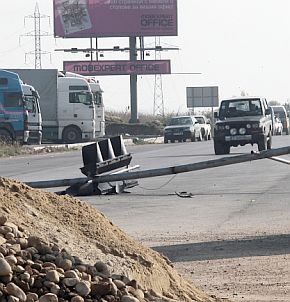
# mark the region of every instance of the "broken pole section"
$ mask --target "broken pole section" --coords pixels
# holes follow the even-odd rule
[[[62,187],[66,186],[70,186],[78,184],[84,184],[90,181],[97,184],[102,183],[118,181],[147,178],[175,174],[184,173],[194,171],[223,166],[268,158],[288,154],[290,153],[290,146],[264,151],[260,153],[246,154],[234,156],[229,156],[207,161],[195,163],[181,165],[162,168],[145,170],[115,174],[111,174],[96,176],[92,179],[86,178],[65,179],[59,180],[55,180],[32,182],[26,182],[26,184],[32,187],[37,188]]]
[[[257,160],[290,153],[290,146],[286,147],[264,151],[260,153],[254,154],[246,154],[235,156],[225,157],[213,160],[189,164],[175,166],[162,168],[139,171],[129,173],[125,173],[114,175],[104,175],[96,176],[92,181],[97,183],[110,182],[124,180],[137,179],[153,177],[169,175],[174,174],[184,173],[194,171],[223,166],[240,163]]]

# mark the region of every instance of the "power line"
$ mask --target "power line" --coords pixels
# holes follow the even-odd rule
[[[50,52],[44,51],[42,51],[41,46],[41,37],[44,36],[49,36],[51,35],[47,32],[41,31],[41,20],[42,18],[50,18],[49,16],[45,15],[41,15],[39,11],[38,3],[36,3],[35,8],[34,14],[33,15],[29,15],[24,17],[24,24],[27,17],[28,18],[34,19],[34,30],[25,34],[25,35],[22,36],[30,36],[34,37],[34,51],[31,51],[27,53],[25,53],[25,62],[26,60],[26,56],[31,54],[34,55],[35,61],[35,69],[40,69],[42,68],[41,61],[41,56],[44,54],[50,54]],[[49,19],[49,23],[50,23],[50,19]]]
[[[153,115],[161,115],[163,118],[164,116],[164,105],[163,94],[162,75],[160,74],[155,74],[154,96]],[[159,51],[155,51],[155,60],[161,60],[161,52]],[[155,37],[155,49],[157,45],[160,45],[160,37]]]

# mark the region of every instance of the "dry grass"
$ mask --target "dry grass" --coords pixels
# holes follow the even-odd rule
[[[138,117],[141,124],[150,124],[161,125],[165,126],[166,125],[168,120],[173,116],[182,115],[188,115],[191,113],[189,112],[181,112],[177,113],[171,112],[173,113],[166,114],[165,116],[149,114],[139,113]],[[106,121],[110,123],[111,122],[129,123],[130,117],[130,112],[128,111],[124,112],[116,111],[106,111]],[[198,113],[204,115],[209,118],[211,117],[211,112],[207,111],[205,111]]]
[[[130,112],[110,111],[106,111],[106,121],[111,122],[129,123],[130,117]],[[144,114],[140,113],[138,117],[139,118],[139,122],[143,124],[154,123],[163,124],[165,123],[168,117],[156,116],[152,114]]]
[[[0,157],[6,157],[19,155],[23,154],[22,151],[23,153],[22,147],[18,144],[9,145],[1,143],[0,144]]]
[[[76,150],[77,148],[78,147],[69,148],[65,145],[60,147],[44,146],[44,145],[40,147],[36,148],[25,146],[16,143],[12,145],[11,145],[0,143],[0,158],[3,157],[10,157],[20,155],[24,155],[39,154],[55,152],[62,152]]]

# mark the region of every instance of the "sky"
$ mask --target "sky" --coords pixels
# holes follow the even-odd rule
[[[171,75],[161,75],[163,98],[165,114],[178,114],[187,112],[186,99],[186,87],[219,86],[219,99],[238,96],[243,92],[249,95],[264,96],[270,101],[276,101],[282,104],[290,100],[290,0],[178,0],[178,37],[160,37],[160,44],[164,47],[180,48],[179,50],[165,51],[161,52],[161,58],[171,60]],[[0,68],[34,68],[34,21],[32,17],[37,2],[41,16],[41,30],[43,35],[41,39],[41,48],[43,52],[41,59],[42,68],[56,68],[62,70],[63,61],[70,60],[86,60],[84,53],[72,54],[54,50],[74,47],[81,48],[86,48],[90,47],[89,39],[66,39],[53,37],[53,9],[52,0],[1,0],[0,20],[1,24],[0,35]],[[129,76],[103,76],[98,78],[104,93],[104,102],[107,110],[121,112],[126,112],[130,103],[130,91]],[[138,76],[138,112],[152,114],[154,105],[155,76],[150,75]],[[110,48],[117,45],[121,47],[128,47],[129,38],[98,38],[98,48]],[[103,59],[108,60],[129,59],[129,54],[113,53],[105,52]],[[145,47],[154,47],[155,39],[151,37],[145,37]],[[155,100],[160,104],[161,98]],[[154,60],[154,52],[150,57]]]

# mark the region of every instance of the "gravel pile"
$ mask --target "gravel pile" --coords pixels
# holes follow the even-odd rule
[[[61,196],[41,190],[34,189],[20,182],[0,177],[0,302],[44,301],[51,302],[57,301],[90,302],[98,301],[105,302],[135,302],[158,301],[210,302],[225,301],[208,295],[185,279],[174,269],[173,265],[166,257],[134,240],[114,224],[104,215],[88,204],[70,196]]]
[[[0,216],[0,291],[1,301],[16,302],[31,302],[36,301],[45,302],[70,301],[74,302],[93,301],[113,302],[115,301],[128,302],[151,301],[166,301],[157,297],[147,291],[142,290],[135,279],[129,280],[126,276],[111,274],[107,265],[103,261],[98,261],[93,265],[85,264],[79,257],[70,255],[65,249],[60,249],[59,245],[48,245],[38,237],[34,236],[30,236],[20,227],[8,222],[6,216]]]

